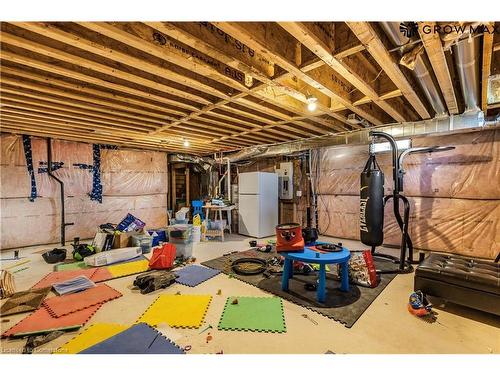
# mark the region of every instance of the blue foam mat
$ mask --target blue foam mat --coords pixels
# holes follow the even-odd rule
[[[145,323],[140,323],[134,325],[126,330],[86,349],[77,354],[186,354],[183,350],[174,343],[165,337],[158,331]]]
[[[221,271],[213,269],[197,265],[190,265],[174,272],[178,277],[175,281],[178,283],[188,286],[193,287],[215,276]]]

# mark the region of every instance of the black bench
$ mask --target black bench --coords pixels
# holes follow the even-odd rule
[[[500,316],[500,264],[492,261],[486,261],[455,255],[431,254],[416,268],[414,286],[415,290],[420,290],[427,295],[437,297],[455,303],[494,314]]]

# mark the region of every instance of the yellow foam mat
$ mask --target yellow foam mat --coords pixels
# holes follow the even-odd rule
[[[124,263],[113,265],[108,266],[108,269],[113,276],[115,278],[134,274],[147,271],[149,267],[149,260],[139,260],[141,261],[136,261]]]
[[[119,333],[130,327],[127,325],[105,323],[95,323],[83,331],[63,345],[56,350],[55,354],[75,354],[80,352]]]
[[[183,328],[197,328],[201,326],[211,301],[212,297],[208,295],[167,295],[165,294],[158,297],[150,306],[138,320],[137,322],[143,322],[155,326],[161,323],[166,323],[172,327]]]

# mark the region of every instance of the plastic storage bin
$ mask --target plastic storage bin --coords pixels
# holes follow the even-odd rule
[[[167,227],[168,231],[169,243],[176,245],[176,255],[177,257],[181,256],[185,258],[189,258],[192,257],[193,239],[192,228],[194,227],[190,224],[175,224]]]
[[[193,226],[193,243],[197,243],[201,241],[201,226]]]
[[[143,254],[150,253],[153,245],[153,237],[148,234],[141,234],[139,235],[133,235],[132,238],[132,245],[141,248]]]

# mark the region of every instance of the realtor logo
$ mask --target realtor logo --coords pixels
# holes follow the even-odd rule
[[[410,38],[417,34],[418,32],[418,26],[416,22],[401,22],[399,28],[400,31],[405,37]]]

